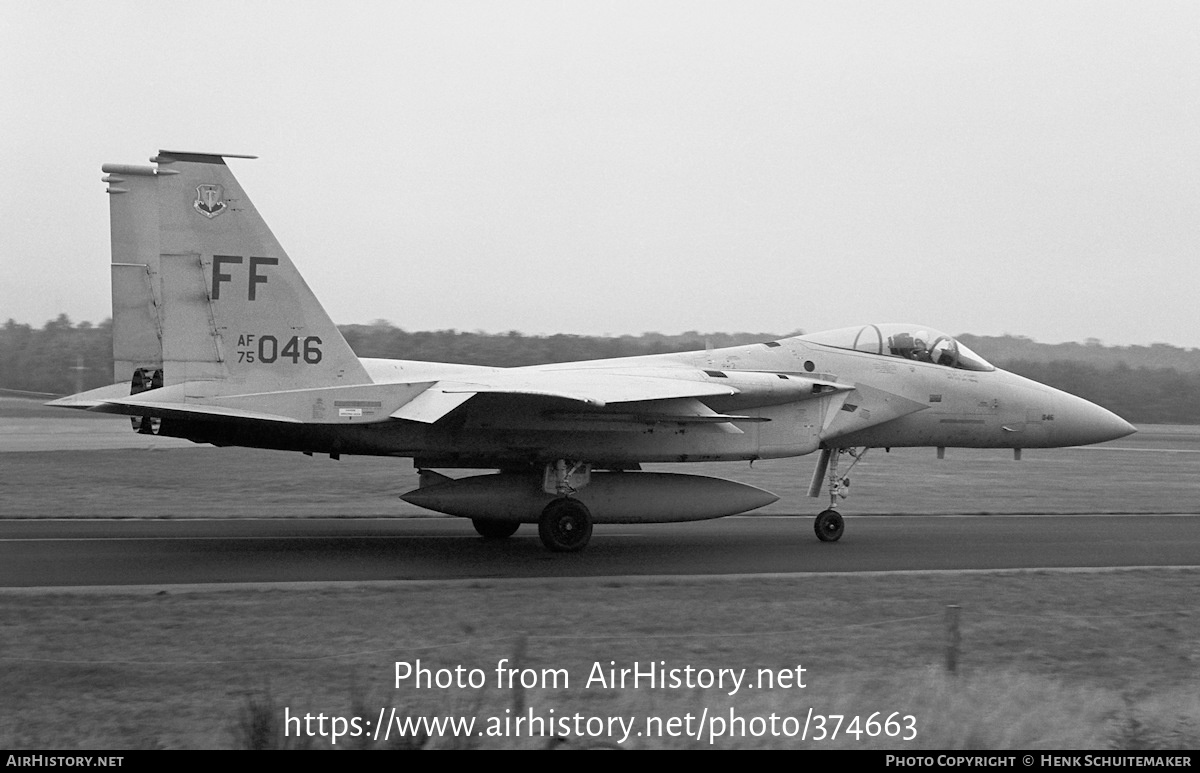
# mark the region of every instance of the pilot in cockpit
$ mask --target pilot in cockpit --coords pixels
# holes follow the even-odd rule
[[[913,348],[909,355],[910,359],[926,362],[931,362],[932,360],[925,341],[919,337],[913,339]]]
[[[900,332],[889,338],[889,347],[892,355],[912,360],[932,362],[925,339],[921,337],[915,337],[907,332]],[[921,336],[924,330],[916,335]]]
[[[903,331],[892,336],[887,340],[891,355],[907,358],[909,357],[913,347],[913,342],[910,334]]]

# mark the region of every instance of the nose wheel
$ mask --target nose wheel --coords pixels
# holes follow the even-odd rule
[[[818,514],[815,520],[814,527],[817,538],[823,542],[834,542],[840,539],[844,531],[844,522],[842,516],[835,509],[828,509]]]

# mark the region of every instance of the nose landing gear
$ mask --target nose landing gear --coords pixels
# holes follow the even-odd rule
[[[844,520],[837,510],[831,508],[819,513],[815,520],[814,527],[817,538],[824,542],[831,542],[839,540],[844,531]]]
[[[828,476],[830,504],[829,508],[818,514],[814,523],[814,528],[817,538],[823,542],[837,542],[844,533],[844,521],[837,509],[838,498],[846,499],[849,494],[850,481],[848,473],[865,455],[869,448],[864,448],[857,451],[852,448],[823,448],[809,489],[809,496],[819,497],[824,477]],[[841,454],[847,454],[854,460],[843,476],[838,474],[838,462]]]

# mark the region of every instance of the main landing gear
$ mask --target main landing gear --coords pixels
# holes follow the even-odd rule
[[[589,542],[593,529],[591,514],[587,507],[577,500],[567,497],[561,497],[550,502],[544,509],[539,520],[539,535],[545,547],[553,552],[576,552],[582,550]]]
[[[814,530],[818,539],[823,542],[836,542],[842,537],[845,528],[843,518],[836,508],[838,500],[847,498],[849,494],[850,481],[848,473],[865,455],[869,448],[864,448],[858,451],[852,448],[823,448],[809,489],[809,496],[818,498],[824,477],[828,477],[830,503],[830,507],[817,515],[814,524]],[[854,460],[844,475],[838,475],[838,461],[841,454],[847,454]]]
[[[554,494],[558,497],[546,505],[539,518],[539,535],[545,547],[553,552],[576,552],[582,550],[589,542],[593,529],[592,516],[586,505],[571,496],[590,482],[590,465],[580,462],[570,462],[561,459],[546,466],[543,477],[543,492]]]
[[[581,501],[567,497],[560,497],[549,502],[542,511],[538,524],[539,535],[545,547],[553,552],[576,552],[582,550],[589,542],[592,532],[592,518],[589,510]],[[520,526],[520,522],[478,518],[473,518],[472,523],[477,533],[487,540],[500,540],[512,536]]]
[[[560,459],[546,465],[543,470],[539,496],[536,478],[530,480],[523,475],[512,475],[491,480],[491,488],[472,486],[479,478],[456,481],[426,469],[421,472],[421,488],[444,486],[458,486],[458,499],[454,500],[454,491],[439,499],[418,501],[421,505],[456,514],[463,514],[464,502],[473,510],[471,521],[477,533],[487,540],[503,540],[517,532],[522,522],[537,520],[539,537],[547,549],[554,552],[578,552],[587,546],[593,531],[593,517],[587,505],[575,498],[576,493],[591,482],[591,464]],[[502,518],[488,517],[487,500],[489,492],[509,503],[518,502],[521,509],[528,508],[525,513],[505,512]]]

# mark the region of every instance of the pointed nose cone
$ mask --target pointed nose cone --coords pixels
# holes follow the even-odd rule
[[[1053,433],[1057,442],[1062,445],[1085,445],[1099,443],[1123,437],[1136,432],[1135,427],[1109,410],[1084,399],[1064,392],[1059,392],[1056,396],[1056,412]]]

